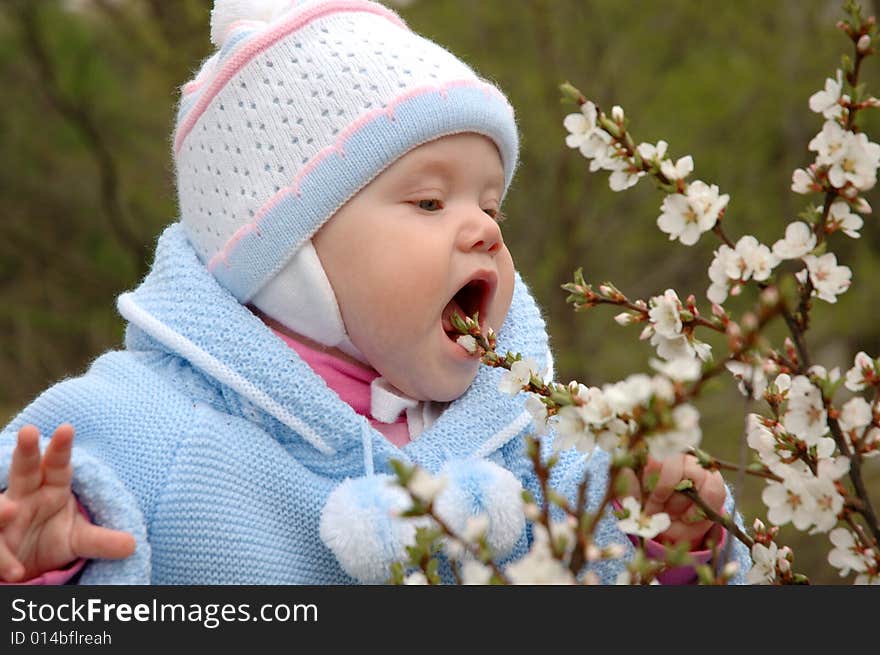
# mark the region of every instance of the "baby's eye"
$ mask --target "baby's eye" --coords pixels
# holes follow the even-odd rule
[[[439,210],[443,208],[443,204],[441,200],[437,199],[424,199],[426,200],[421,200],[417,203],[420,209],[428,211],[435,211]]]

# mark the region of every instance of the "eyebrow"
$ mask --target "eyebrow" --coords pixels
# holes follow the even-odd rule
[[[435,175],[440,177],[447,181],[453,177],[453,172],[452,167],[445,160],[439,159],[426,159],[416,164],[413,170],[404,178],[405,182],[414,177],[430,175]],[[488,182],[491,185],[503,190],[504,184],[503,176],[492,175]]]

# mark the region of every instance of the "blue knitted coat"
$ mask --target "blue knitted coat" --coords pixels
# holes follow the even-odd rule
[[[512,399],[496,390],[501,371],[483,367],[466,393],[452,403],[431,428],[401,449],[391,444],[326,386],[323,380],[254,315],[221,287],[197,258],[178,224],[171,225],[160,238],[152,271],[135,291],[119,296],[118,309],[128,322],[124,350],[102,354],[81,377],[64,380],[45,391],[6,427],[0,437],[0,488],[5,487],[15,433],[23,424],[33,423],[47,436],[63,421],[75,425],[74,491],[98,524],[131,532],[137,540],[136,554],[122,561],[89,561],[79,581],[84,584],[317,584],[354,583],[319,537],[319,519],[328,496],[344,479],[364,476],[371,466],[377,474],[390,472],[389,460],[402,459],[436,472],[451,459],[483,458],[507,468],[538,497],[537,483],[523,450],[523,437],[531,427],[522,394]],[[539,311],[518,275],[512,307],[498,339],[498,351],[512,350],[550,366],[546,329]],[[585,457],[567,451],[556,470],[552,486],[572,499],[584,473]],[[589,503],[596,507],[606,484],[607,457],[597,451],[589,461]],[[600,543],[631,544],[608,517],[597,530]],[[595,568],[603,582],[613,582],[622,565],[606,561]],[[532,535],[525,529],[507,560],[519,558],[528,550]],[[746,549],[737,543],[734,553],[741,564],[740,582],[750,563]]]

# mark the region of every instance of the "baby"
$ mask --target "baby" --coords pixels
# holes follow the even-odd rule
[[[404,493],[390,484],[391,459],[407,461],[448,479],[436,505],[456,528],[481,512],[489,518],[487,540],[504,562],[528,552],[532,537],[521,512],[521,489],[540,497],[540,487],[523,450],[523,436],[532,430],[522,394],[511,399],[497,391],[499,376],[458,345],[450,316],[478,312],[483,326],[498,330],[498,350],[519,352],[553,370],[542,314],[516,271],[500,230],[501,204],[517,167],[518,141],[513,111],[502,93],[443,48],[415,34],[390,9],[365,0],[215,1],[211,37],[218,49],[184,89],[173,140],[181,218],[161,235],[151,271],[138,288],[119,297],[118,309],[128,323],[123,351],[105,353],[84,376],[64,381],[47,390],[6,427],[0,442],[0,579],[36,583],[265,584],[383,582],[413,537],[414,527],[393,513],[407,505]],[[672,488],[686,476],[714,508],[732,510],[721,476],[706,472],[688,455],[650,464],[658,480],[646,499],[649,512],[669,511],[673,523],[658,542],[686,542],[700,559],[711,522],[694,519],[695,508]],[[564,452],[550,484],[572,500],[588,467],[590,507],[597,507],[607,482],[607,456]],[[598,544],[632,546],[608,515],[597,530]],[[613,582],[624,566],[620,560],[593,564],[602,582]],[[746,549],[734,544],[741,580],[749,561]],[[664,583],[691,582],[694,572],[678,571]],[[54,435],[40,455],[39,433]]]

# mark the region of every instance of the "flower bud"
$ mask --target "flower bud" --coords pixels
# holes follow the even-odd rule
[[[763,533],[765,530],[765,525],[760,519],[756,518],[753,523],[753,530],[757,533]]]
[[[870,50],[871,44],[871,37],[867,34],[863,34],[859,39],[857,43],[857,51],[861,54],[865,54]]]
[[[472,354],[476,353],[477,349],[477,343],[474,337],[470,335],[462,335],[456,340],[457,344],[461,346],[465,350],[469,353]]]
[[[622,312],[614,317],[615,322],[622,326],[630,325],[633,321],[633,317],[631,313],[627,312]]]
[[[722,570],[722,575],[726,578],[731,578],[736,575],[739,570],[739,563],[735,561],[728,561],[724,566]]]
[[[786,559],[780,557],[777,561],[777,568],[781,574],[786,575],[791,572],[791,566],[790,562]]]
[[[541,517],[541,511],[537,504],[533,503],[526,503],[523,507],[524,512],[525,516],[528,520],[533,522],[539,520]]]
[[[624,111],[621,106],[615,105],[612,109],[611,115],[613,120],[620,126],[624,121]]]

